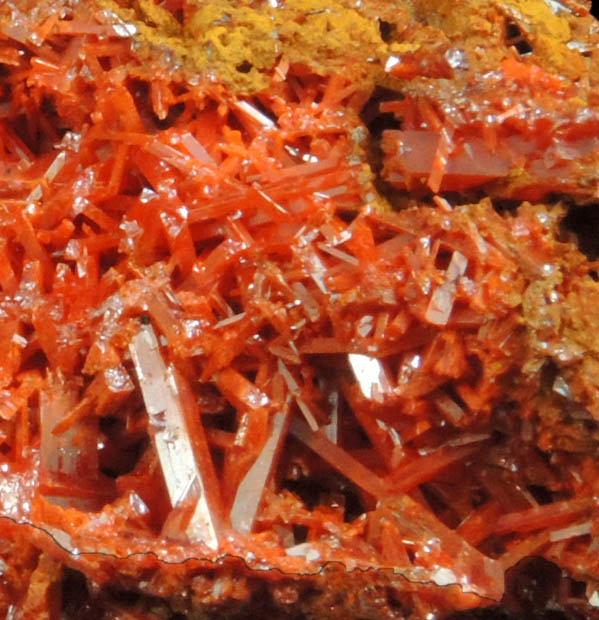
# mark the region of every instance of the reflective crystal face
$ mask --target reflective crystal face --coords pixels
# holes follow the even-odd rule
[[[296,0],[261,2],[166,0],[60,2],[0,1],[0,557],[0,610],[7,618],[113,616],[121,618],[257,614],[257,601],[269,594],[260,615],[391,619],[411,615],[429,619],[502,601],[528,609],[515,594],[503,595],[511,576],[552,609],[597,607],[596,502],[599,390],[597,225],[596,203],[599,154],[596,61],[599,32],[584,3],[537,0],[408,2]],[[114,593],[133,589],[129,607]]]

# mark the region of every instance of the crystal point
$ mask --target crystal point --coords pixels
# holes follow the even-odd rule
[[[164,363],[156,335],[151,325],[143,325],[132,339],[130,349],[149,418],[149,425],[170,499],[173,512],[180,512],[183,507],[191,507],[192,513],[180,523],[181,531],[170,529],[173,534],[186,536],[193,541],[200,541],[214,549],[218,549],[217,518],[214,512],[217,498],[209,497],[205,479],[213,472],[203,471],[195,453],[194,439],[190,435],[186,420],[188,413],[184,411],[173,369]]]

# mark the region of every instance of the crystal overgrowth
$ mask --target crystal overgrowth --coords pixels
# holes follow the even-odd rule
[[[357,9],[333,2],[201,5],[188,2],[20,2],[0,5],[0,437],[1,612],[10,617],[76,617],[95,605],[101,618],[250,613],[267,590],[273,617],[298,612],[314,618],[432,616],[495,603],[504,596],[505,576],[526,557],[543,556],[565,572],[548,605],[573,605],[590,614],[599,597],[595,531],[599,402],[599,288],[596,264],[579,252],[563,223],[569,204],[596,196],[597,77],[587,67],[596,54],[597,28],[583,4],[522,0],[469,3],[456,12],[450,2],[364,3]],[[80,606],[68,598],[78,579],[89,585]],[[565,193],[569,201],[529,204],[553,192]]]

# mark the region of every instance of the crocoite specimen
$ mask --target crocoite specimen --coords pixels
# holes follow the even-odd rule
[[[506,572],[535,555],[560,572],[542,603],[591,613],[599,603],[597,468],[599,405],[599,287],[596,269],[561,224],[566,203],[528,204],[557,192],[587,202],[596,198],[599,118],[595,74],[597,28],[584,3],[529,0],[502,2],[426,3],[289,3],[107,2],[18,2],[0,6],[0,323],[0,612],[11,618],[128,618],[213,617],[428,618],[500,602],[531,611],[516,593],[504,598]]]

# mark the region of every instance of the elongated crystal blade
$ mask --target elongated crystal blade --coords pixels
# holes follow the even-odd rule
[[[380,500],[386,498],[389,492],[388,488],[384,481],[339,446],[331,442],[321,430],[314,432],[300,419],[294,419],[291,424],[289,432],[293,435],[360,488]]]
[[[230,517],[233,528],[242,533],[250,532],[262,498],[265,486],[276,463],[276,459],[280,451],[281,445],[284,440],[289,414],[284,412],[279,412],[273,416],[270,436],[267,440],[260,454],[240,484],[232,508]]]
[[[446,272],[446,281],[434,291],[425,315],[426,319],[431,323],[435,325],[446,325],[453,309],[453,305],[456,292],[456,284],[459,278],[463,276],[467,269],[468,261],[459,251],[453,252],[451,260]]]
[[[40,464],[44,494],[49,501],[62,506],[75,507],[82,510],[98,510],[103,503],[103,493],[104,489],[96,486],[92,492],[83,493],[84,482],[90,483],[98,479],[97,419],[93,418],[76,422],[63,432],[57,432],[58,425],[66,418],[77,402],[77,391],[63,380],[63,375],[59,372],[55,374],[50,373],[48,379],[49,389],[41,392],[40,399],[40,425],[41,429]]]
[[[54,381],[52,392],[42,392],[40,417],[41,425],[41,467],[47,471],[69,475],[77,473],[77,452],[72,448],[76,433],[76,428],[71,428],[61,435],[56,435],[52,432],[58,423],[76,403],[75,395],[62,387],[61,379]]]
[[[214,549],[218,549],[218,541],[215,515],[212,511],[206,487],[206,476],[211,474],[202,471],[194,450],[194,443],[190,435],[173,367],[166,365],[161,355],[155,332],[151,326],[142,326],[131,342],[130,349],[149,419],[151,431],[173,510],[192,514],[189,518],[178,521],[189,539],[194,542],[202,542]],[[193,511],[188,509],[195,504]]]

